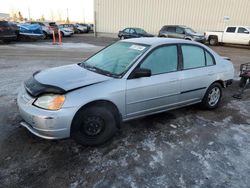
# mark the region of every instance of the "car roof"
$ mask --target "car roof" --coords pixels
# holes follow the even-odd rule
[[[165,25],[162,27],[178,27],[189,28],[187,26],[183,25]]]
[[[197,44],[197,43],[192,41],[180,39],[170,38],[151,37],[142,37],[140,38],[135,38],[123,40],[121,41],[127,42],[143,44],[152,46],[156,46],[165,44],[169,44],[184,43]]]

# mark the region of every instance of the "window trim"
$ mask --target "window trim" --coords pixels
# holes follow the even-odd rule
[[[214,66],[216,65],[216,61],[212,53],[207,50],[207,49],[202,46],[194,44],[186,43],[181,43],[180,45],[179,43],[180,52],[182,57],[181,60],[181,71],[196,69],[207,67]],[[183,45],[190,46],[198,47],[202,49],[204,53],[205,65],[205,66],[196,67],[192,68],[184,69],[184,61],[183,61],[184,59],[182,51],[182,47]],[[206,52],[212,57],[213,63],[212,65],[207,65],[207,59],[205,53],[206,55],[205,51]]]
[[[178,70],[169,72],[155,74],[150,76],[153,77],[151,76],[156,76],[158,75],[171,73],[181,71],[180,60],[181,57],[180,56],[178,45],[178,43],[174,43],[170,44],[163,44],[155,47],[150,50],[140,61],[136,66],[131,72],[127,78],[128,79],[136,79],[132,76],[134,75],[134,71],[141,66],[141,65],[149,55],[150,55],[156,50],[159,48],[164,47],[172,46],[176,46],[177,54],[177,69]]]

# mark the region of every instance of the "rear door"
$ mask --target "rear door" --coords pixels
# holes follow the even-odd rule
[[[160,47],[154,50],[144,59],[139,67],[143,68],[150,69],[152,74],[150,77],[136,78],[132,78],[127,80],[126,93],[126,113],[128,118],[147,114],[152,113],[169,108],[173,107],[178,103],[178,99],[180,92],[180,80],[179,82],[180,71],[178,71],[178,61],[179,63],[177,45],[169,45]]]
[[[236,37],[237,33],[236,35],[236,29],[238,28],[234,27],[228,27],[224,33],[223,32],[222,41],[224,43],[236,43]]]
[[[167,30],[167,37],[170,38],[175,38],[176,36],[176,27],[174,26],[168,26],[166,32]]]
[[[201,100],[208,86],[212,83],[215,78],[216,74],[216,70],[215,61],[212,55],[206,50],[199,46],[195,45],[188,44],[185,44],[181,45],[183,65],[182,64],[181,79],[181,87],[180,102],[183,104],[187,104],[194,103]]]
[[[184,28],[180,27],[176,27],[176,29],[175,38],[184,39],[185,37],[185,32]]]
[[[129,38],[130,32],[130,28],[127,28],[123,30],[123,34],[124,38]]]
[[[130,28],[130,34],[128,38],[137,38],[138,36],[135,30],[136,29]]]

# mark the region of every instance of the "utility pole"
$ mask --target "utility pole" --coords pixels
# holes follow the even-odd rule
[[[66,22],[69,23],[69,19],[68,8],[67,9],[67,17]]]
[[[28,10],[29,22],[31,20],[30,13],[30,8],[28,6]]]

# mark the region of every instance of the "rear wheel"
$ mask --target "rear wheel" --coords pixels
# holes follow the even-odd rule
[[[76,115],[73,121],[71,130],[71,134],[72,138],[76,140],[79,143],[83,145],[99,145],[107,141],[114,136],[115,133],[117,129],[115,114],[109,109],[103,106],[91,106],[87,108],[80,110]]]
[[[207,90],[207,91],[202,101],[201,106],[202,108],[210,110],[217,108],[221,100],[222,94],[222,88],[220,84],[218,83],[213,83]]]
[[[217,45],[218,43],[218,39],[215,37],[210,37],[209,40],[209,44],[213,46]]]

